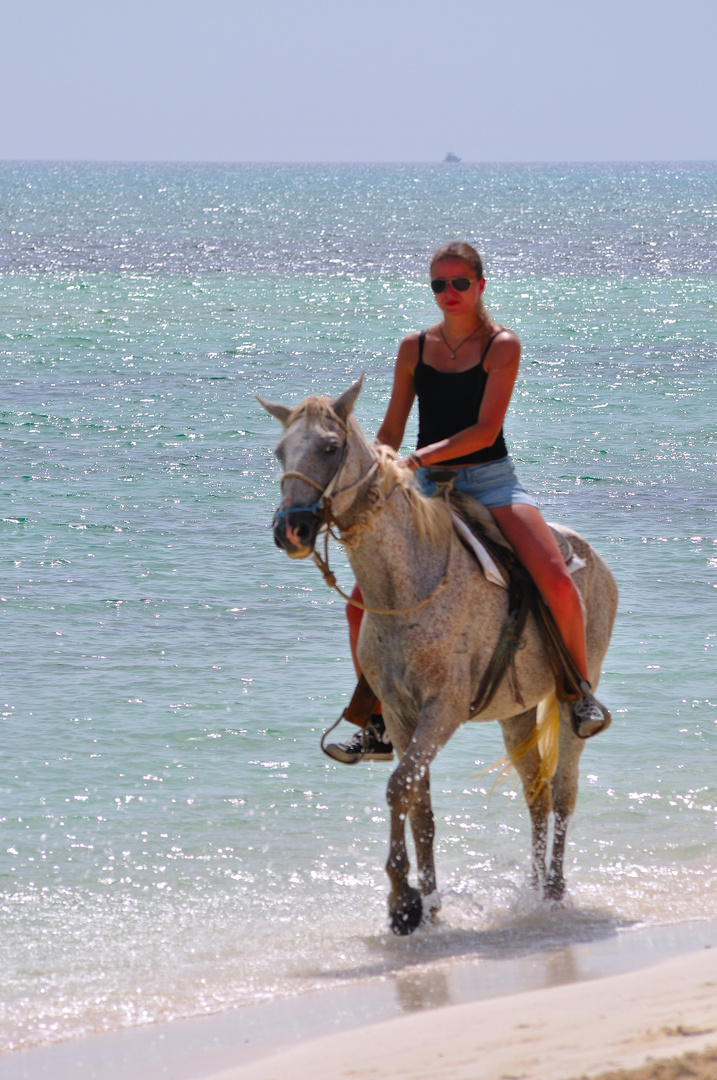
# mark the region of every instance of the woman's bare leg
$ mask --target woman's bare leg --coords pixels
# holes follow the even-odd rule
[[[588,680],[584,619],[580,598],[565,564],[556,540],[536,507],[525,504],[512,504],[504,507],[490,508],[491,512],[506,538],[514,548],[518,557],[533,579],[553,617],[566,647],[584,679]]]

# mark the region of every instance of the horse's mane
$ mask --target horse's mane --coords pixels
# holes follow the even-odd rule
[[[379,482],[383,493],[386,498],[396,487],[401,491],[408,505],[419,535],[428,539],[431,543],[438,544],[448,539],[453,531],[450,506],[446,497],[427,497],[421,493],[412,481],[412,471],[399,460],[395,451],[390,447],[376,443],[372,448],[381,465]]]

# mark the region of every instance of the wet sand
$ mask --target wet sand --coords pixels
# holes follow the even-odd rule
[[[344,972],[332,988],[203,1017],[156,1024],[0,1056],[0,1080],[219,1080],[270,1080],[273,1076],[378,1078],[392,1076],[414,1080],[439,1077],[449,1080],[506,1078],[563,1080],[641,1064],[647,1055],[667,1057],[717,1044],[717,923],[704,922],[669,926],[590,933],[584,941],[530,948],[525,941],[499,960],[476,956],[471,962],[415,962],[420,952],[407,943],[405,966],[379,978],[357,978],[346,986]],[[664,987],[664,995],[644,1014],[625,1001],[648,1001],[655,987]],[[541,1061],[539,1071],[530,1073],[529,1050]],[[515,1017],[520,1013],[527,1028],[515,1028]],[[485,1071],[494,1059],[498,1072]],[[554,1060],[559,1071],[545,1071]]]
[[[694,1054],[717,1044],[717,950],[705,949],[635,972],[436,1010],[324,1038],[250,1065],[212,1075],[211,1080],[339,1080],[553,1080],[600,1076],[612,1069],[611,1080],[627,1080],[630,1068],[648,1065],[640,1080],[661,1076],[655,1059],[674,1058],[688,1046]],[[717,1075],[717,1057],[708,1054],[696,1062],[711,1080]],[[673,1075],[689,1076],[679,1063]]]

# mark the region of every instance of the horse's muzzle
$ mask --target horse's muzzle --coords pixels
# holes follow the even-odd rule
[[[273,534],[276,545],[285,551],[289,557],[299,559],[308,557],[313,551],[317,534],[322,522],[321,516],[309,510],[298,510],[293,512],[277,514],[274,519],[273,526]]]

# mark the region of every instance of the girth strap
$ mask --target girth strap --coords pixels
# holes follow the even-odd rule
[[[524,706],[518,682],[515,661],[517,651],[525,645],[522,638],[529,612],[533,613],[554,674],[557,699],[564,701],[574,701],[582,696],[582,677],[564,643],[551,613],[539,592],[532,578],[513,553],[491,541],[484,534],[481,539],[489,549],[491,554],[507,573],[509,579],[508,594],[508,613],[492,656],[483,674],[475,697],[470,706],[470,716],[486,710],[505,676],[508,680],[513,700]]]
[[[508,615],[504,623],[496,646],[479,685],[477,693],[469,708],[471,716],[483,710],[490,703],[504,677],[507,677],[513,699],[520,705],[525,704],[520,691],[515,664],[515,654],[523,645],[522,636],[531,606],[531,593],[535,588],[526,570],[514,560],[509,570]]]

